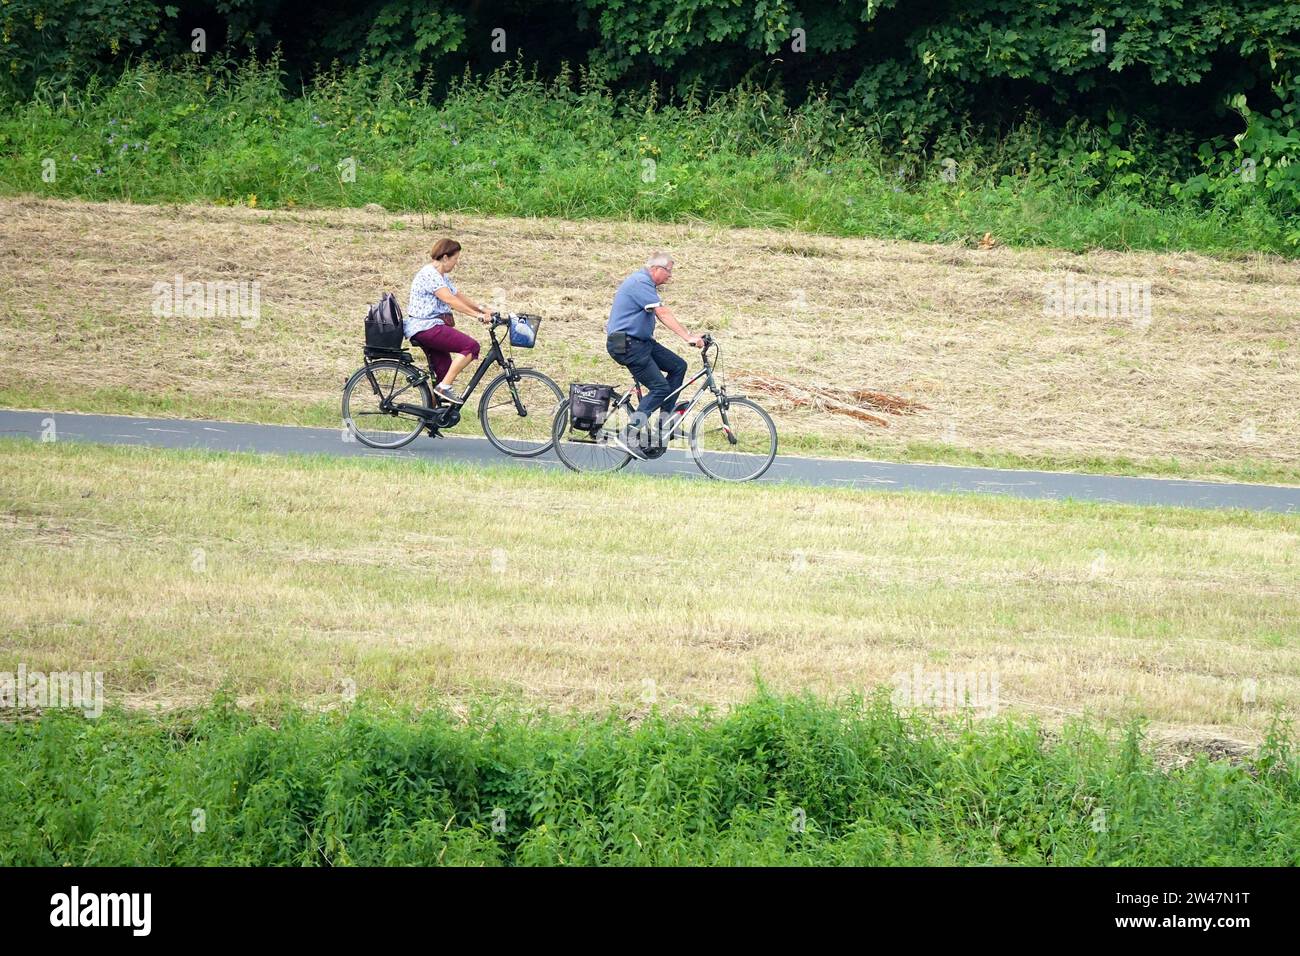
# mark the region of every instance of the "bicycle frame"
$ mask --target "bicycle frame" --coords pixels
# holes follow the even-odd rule
[[[706,349],[702,358],[704,367],[690,379],[671,392],[661,407],[675,407],[677,401],[675,397],[683,393],[702,378],[706,379],[691,398],[681,416],[683,420],[695,409],[701,395],[707,392],[717,397],[725,403],[726,395],[725,386],[719,385],[715,377],[713,367],[708,358]],[[633,392],[629,391],[623,395],[610,411],[612,412],[626,403],[630,408],[630,423],[633,427],[642,428],[649,422],[636,422],[631,420],[637,414],[630,406]],[[641,390],[640,383],[636,382],[634,377],[634,391],[640,398]]]
[[[380,406],[382,410],[410,414],[426,422],[438,422],[447,406],[435,395],[435,406],[431,408],[421,405],[411,405],[407,403],[394,403],[394,399],[406,391],[432,379],[428,372],[421,370],[420,376],[381,401]],[[489,328],[491,346],[475,371],[463,394],[466,402],[487,372],[495,365],[500,365],[514,381],[514,361],[505,355],[496,334],[496,323]],[[367,378],[376,393],[381,391],[369,367],[369,360],[367,360]],[[518,396],[512,388],[512,397],[521,416],[526,416],[526,412],[520,405]]]

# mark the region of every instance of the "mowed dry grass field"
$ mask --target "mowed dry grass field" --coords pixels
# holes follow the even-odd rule
[[[644,714],[651,703],[669,712],[742,700],[760,677],[773,690],[837,695],[891,685],[897,673],[997,673],[1001,707],[1054,722],[1079,715],[1122,720],[1141,715],[1179,739],[1259,741],[1276,713],[1295,714],[1300,698],[1300,517],[772,486],[729,486],[624,475],[600,478],[509,467],[476,469],[398,461],[229,455],[0,440],[0,670],[103,670],[109,703],[169,707],[203,702],[223,684],[247,700],[283,695],[318,706],[337,706],[347,690],[415,704],[504,696],[534,706]],[[647,528],[665,529],[647,551]]]
[[[880,391],[928,406],[912,415],[884,415],[887,428],[770,397],[786,450],[956,460],[981,452],[1102,470],[1119,459],[1151,471],[1300,480],[1300,265],[1266,257],[1229,263],[1200,256],[960,248],[697,226],[397,215],[362,211],[263,211],[245,208],[133,206],[13,198],[0,200],[0,403],[56,411],[107,411],[336,425],[341,383],[360,361],[361,316],[384,289],[403,300],[434,238],[453,235],[467,247],[455,279],[478,300],[545,316],[539,347],[526,360],[561,381],[623,381],[603,350],[602,326],[614,287],[656,247],[673,250],[679,265],[666,297],[691,326],[718,334],[733,381],[780,380],[839,389]],[[260,281],[260,320],[155,318],[153,285],[178,275],[189,281]],[[1045,288],[1069,276],[1076,282],[1151,282],[1151,319],[1044,315]]]

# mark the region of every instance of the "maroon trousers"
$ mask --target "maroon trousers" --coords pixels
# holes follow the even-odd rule
[[[436,384],[441,382],[447,373],[452,361],[451,354],[470,354],[471,360],[477,359],[480,353],[480,345],[478,341],[450,326],[443,324],[416,333],[410,341],[424,351]]]

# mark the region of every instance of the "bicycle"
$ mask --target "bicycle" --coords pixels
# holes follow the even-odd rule
[[[635,420],[635,408],[643,393],[634,378],[632,390],[613,394],[607,418],[587,429],[570,429],[569,400],[563,399],[556,411],[551,436],[558,457],[569,469],[580,472],[611,473],[619,470],[635,457],[632,446],[648,460],[665,454],[668,442],[682,434],[688,416],[697,408],[704,393],[709,392],[713,398],[697,412],[689,431],[689,449],[696,466],[711,479],[737,482],[757,479],[768,470],[777,452],[777,429],[768,413],[749,398],[728,395],[718,372],[720,346],[706,333],[701,351],[703,369],[671,394],[664,407],[674,408],[666,438],[661,434],[647,446],[630,444],[654,426]],[[701,379],[705,380],[688,403],[683,403],[676,398]]]
[[[434,438],[459,423],[462,405],[447,402],[433,393],[431,375],[415,364],[410,350],[364,347],[365,363],[345,383],[341,408],[347,429],[359,441],[372,448],[393,449],[404,447],[426,430]],[[516,316],[492,313],[489,330],[491,344],[464,392],[467,400],[489,369],[498,364],[504,370],[487,385],[478,405],[478,419],[489,442],[504,454],[522,458],[536,457],[550,450],[552,414],[563,398],[559,385],[537,370],[516,367],[512,358],[504,353],[496,332]]]

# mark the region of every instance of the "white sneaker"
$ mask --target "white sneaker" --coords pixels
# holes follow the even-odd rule
[[[613,432],[606,434],[607,443],[621,450],[630,454],[635,458],[641,461],[649,460],[644,452],[640,450],[638,442],[632,441],[624,441],[623,437]]]
[[[457,396],[452,388],[448,386],[437,385],[433,391],[436,396],[449,403],[456,405],[464,405],[464,398]]]

